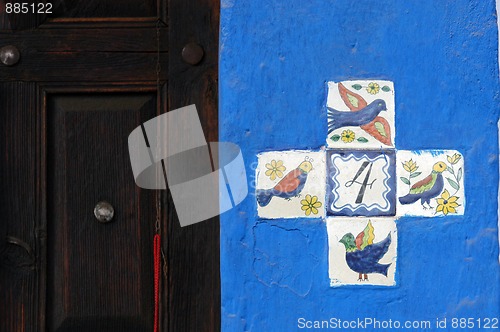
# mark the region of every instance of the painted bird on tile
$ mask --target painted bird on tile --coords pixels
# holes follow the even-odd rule
[[[328,107],[328,134],[335,130],[343,127],[352,126],[362,126],[370,123],[378,116],[381,111],[386,111],[387,109],[385,101],[381,99],[377,99],[372,102],[363,108],[358,111],[354,112],[346,111],[339,111],[335,109]]]
[[[432,206],[430,204],[430,200],[440,195],[444,187],[444,182],[442,174],[447,168],[446,164],[443,162],[438,162],[433,165],[432,172],[428,176],[421,180],[415,183],[410,189],[409,193],[404,196],[399,198],[400,203],[405,205],[414,203],[420,199],[422,206],[426,209],[424,203],[427,203],[429,208],[432,209]]]
[[[271,189],[258,189],[256,192],[257,203],[262,207],[267,206],[274,196],[289,199],[292,197],[299,196],[306,182],[309,173],[313,168],[311,161],[306,156],[306,160],[301,163],[297,168],[291,171]]]
[[[351,270],[358,273],[359,275],[358,281],[368,280],[368,274],[375,273],[381,274],[387,277],[388,269],[391,264],[380,264],[379,260],[386,254],[391,243],[391,234],[389,233],[385,239],[379,243],[373,244],[374,236],[374,229],[370,220],[369,223],[361,233],[360,232],[355,239],[352,233],[345,234],[339,242],[345,245],[346,253],[346,263]]]
[[[393,146],[391,139],[391,127],[387,120],[383,117],[376,115],[372,120],[360,125],[360,128],[377,140],[386,145]],[[366,110],[368,104],[362,96],[348,89],[340,82],[338,86],[339,93],[342,99],[351,112],[356,113]],[[330,118],[334,120],[334,116],[339,114],[335,112],[331,113],[329,112],[328,116],[329,120],[329,124],[328,133],[340,127],[338,123],[330,127]],[[344,117],[353,117],[357,118],[358,116],[363,117],[364,121],[366,119],[366,115],[344,115]],[[373,101],[370,105],[375,105]],[[357,121],[360,122],[365,122],[363,121]]]

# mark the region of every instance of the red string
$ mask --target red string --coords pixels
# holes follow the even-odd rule
[[[154,239],[154,300],[155,304],[154,313],[154,332],[159,332],[159,309],[160,275],[160,257],[161,259],[160,245],[161,243],[159,234],[155,234]]]

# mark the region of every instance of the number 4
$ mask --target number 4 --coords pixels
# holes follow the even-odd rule
[[[374,180],[370,183],[368,183],[371,173],[373,165],[373,163],[366,161],[365,161],[360,167],[357,172],[353,179],[345,184],[346,188],[351,186],[355,183],[361,185],[361,187],[357,196],[355,203],[358,204],[362,203],[366,188],[368,186],[370,186],[370,190],[371,188],[376,179]],[[366,175],[363,182],[361,183],[357,181],[358,177],[361,175],[368,165],[370,165],[370,167],[369,167]]]

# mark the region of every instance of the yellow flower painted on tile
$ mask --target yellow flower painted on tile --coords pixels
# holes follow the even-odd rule
[[[380,88],[378,84],[373,82],[370,82],[367,88],[367,92],[374,95],[378,93]]]
[[[460,161],[461,157],[461,155],[457,153],[456,152],[453,156],[449,156],[448,154],[447,158],[448,162],[453,165],[459,162],[457,161]]]
[[[318,214],[318,210],[322,205],[322,203],[318,201],[318,197],[316,196],[312,196],[308,193],[305,197],[305,199],[301,200],[302,210],[305,211],[305,215],[308,216],[312,213],[314,214]]]
[[[416,163],[411,158],[410,160],[403,163],[403,168],[408,172],[412,173],[418,169],[418,167]]]
[[[457,202],[458,198],[457,196],[450,196],[449,192],[445,189],[441,195],[441,197],[436,199],[438,205],[436,209],[436,212],[442,212],[445,216],[449,213],[456,213],[456,207],[460,206]]]
[[[344,143],[349,143],[353,141],[354,141],[355,137],[355,133],[351,130],[347,129],[347,130],[342,131],[341,136],[341,138]]]
[[[266,176],[269,176],[270,180],[275,180],[277,176],[279,178],[283,177],[283,173],[286,169],[287,168],[283,165],[283,161],[281,160],[275,161],[277,160],[272,160],[271,163],[267,163],[265,166],[267,169],[265,173]]]

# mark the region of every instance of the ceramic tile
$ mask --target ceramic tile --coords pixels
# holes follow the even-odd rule
[[[397,230],[394,218],[327,218],[327,226],[329,249],[329,271],[330,283],[331,287],[347,285],[369,285],[392,286],[396,284],[395,276],[397,253]]]
[[[390,148],[394,147],[395,125],[395,119],[394,85],[391,81],[373,80],[355,80],[357,81],[327,82],[328,96],[326,101],[328,126],[327,145],[334,148],[359,149]]]
[[[393,150],[379,151],[357,151],[327,150],[327,215],[332,216],[394,216],[396,211],[395,192],[396,187],[395,170],[395,154]]]
[[[403,216],[425,216],[429,217],[451,215],[463,215],[465,207],[464,182],[464,161],[461,153],[454,150],[436,150],[406,151],[397,151],[397,187],[398,197],[397,214]]]
[[[325,179],[326,168],[324,151],[277,151],[258,154],[258,166],[256,172],[256,201],[259,218],[298,218],[302,217],[311,218],[324,217]]]

